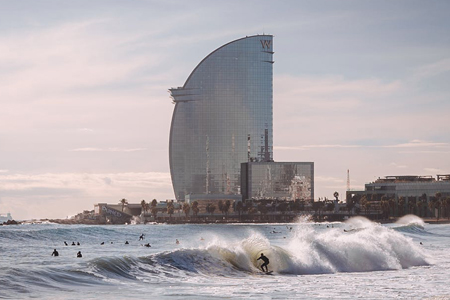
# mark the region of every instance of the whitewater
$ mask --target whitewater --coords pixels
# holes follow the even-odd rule
[[[28,224],[13,226],[0,226],[0,299],[97,299],[214,299],[222,298],[249,299],[450,299],[450,225],[431,225],[414,216],[406,216],[396,223],[380,225],[358,216],[342,223],[314,223],[303,220],[293,224],[244,224],[170,225],[164,224],[95,226],[91,225]],[[272,276],[260,272],[261,260],[256,260],[262,253],[270,259],[269,270],[273,271]],[[58,258],[51,255],[55,248],[59,253]],[[82,258],[75,257],[78,250],[83,254]],[[144,240],[138,239],[144,233]]]

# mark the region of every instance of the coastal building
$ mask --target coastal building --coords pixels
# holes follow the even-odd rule
[[[293,201],[297,199],[311,201],[314,197],[314,162],[249,162],[241,164],[241,183],[243,199],[271,199]]]
[[[169,89],[175,107],[171,123],[169,149],[170,170],[174,192],[177,200],[199,199],[206,195],[211,199],[233,199],[240,198],[241,191],[240,164],[244,162],[269,162],[273,160],[272,124],[273,120],[272,104],[273,100],[273,35],[255,35],[235,40],[220,47],[212,52],[199,63],[188,77],[183,86]]]
[[[133,213],[136,214],[137,210],[140,210],[140,204],[124,204],[126,205],[119,204],[115,204],[99,203],[94,205],[94,214],[103,218],[114,221],[122,222],[129,221],[133,215]]]
[[[416,202],[420,199],[429,202],[431,198],[435,197],[436,193],[441,193],[441,197],[450,197],[450,174],[446,175],[437,175],[436,178],[429,176],[387,176],[383,178],[379,178],[373,182],[365,184],[365,191],[347,191],[346,195],[347,201],[355,196],[366,196],[367,200],[380,201],[383,196],[394,199],[398,199],[399,197],[403,197],[407,200],[413,198]]]
[[[347,204],[360,203],[363,198],[370,207],[387,212],[391,211],[394,216],[400,216],[408,213],[418,215],[422,217],[440,217],[444,216],[448,217],[450,212],[448,209],[443,209],[450,200],[450,174],[446,175],[437,175],[436,178],[429,176],[387,176],[384,178],[378,178],[376,181],[366,184],[364,191],[347,191],[346,196]],[[383,202],[388,203],[387,207],[383,207]]]

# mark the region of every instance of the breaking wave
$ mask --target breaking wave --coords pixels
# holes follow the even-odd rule
[[[242,237],[215,234],[200,246],[163,251],[143,256],[104,256],[84,261],[79,265],[46,266],[44,262],[36,265],[35,269],[25,272],[20,266],[12,267],[5,271],[7,275],[0,279],[0,284],[16,291],[29,291],[34,286],[41,287],[46,286],[61,290],[74,289],[78,286],[119,284],[131,281],[165,283],[170,284],[174,281],[201,281],[206,277],[227,277],[240,278],[262,274],[259,268],[261,263],[258,258],[262,252],[270,259],[269,269],[280,275],[298,275],[346,272],[364,272],[402,269],[429,264],[427,257],[420,246],[409,237],[401,233],[399,227],[420,229],[420,223],[413,219],[395,228],[389,228],[372,222],[364,218],[358,217],[328,228],[314,223],[299,223],[293,226],[293,230],[285,233],[286,237],[272,240],[272,242],[260,232],[254,229],[250,230]],[[22,238],[51,240],[58,236],[70,237],[83,235],[101,238],[116,236],[115,227],[80,227],[67,229],[64,227],[55,229],[47,228],[22,233]],[[14,231],[2,232],[0,239],[9,240]]]
[[[173,277],[183,276],[187,273],[210,276],[246,276],[259,273],[260,263],[257,259],[262,252],[270,259],[269,269],[279,274],[290,274],[294,275],[345,272],[363,272],[401,269],[428,264],[426,257],[421,248],[417,245],[411,239],[392,229],[373,223],[366,219],[360,217],[349,220],[345,225],[354,229],[344,231],[342,228],[331,228],[324,231],[315,231],[312,225],[304,224],[295,230],[285,245],[271,245],[269,240],[259,233],[254,232],[242,241],[231,241],[216,239],[204,247],[173,250],[135,259],[131,258],[118,258],[100,259],[92,262],[98,272],[109,278],[117,276],[130,279],[139,277],[139,271],[151,275],[159,275]]]

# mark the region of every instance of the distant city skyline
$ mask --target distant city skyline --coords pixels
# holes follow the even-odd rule
[[[46,218],[63,218],[93,207],[98,202],[118,203],[123,197],[132,202],[173,199],[168,156],[170,123],[173,107],[169,99],[168,88],[186,81],[186,77],[202,58],[225,42],[256,34],[273,34],[276,39],[273,96],[274,161],[313,161],[315,169],[315,197],[332,197],[334,191],[345,194],[347,172],[349,168],[352,188],[363,189],[365,183],[387,175],[432,175],[450,173],[450,128],[446,125],[450,108],[450,26],[448,1],[313,1],[259,1],[228,1],[224,3],[205,1],[151,1],[133,2],[111,1],[5,1],[0,4],[0,213],[10,212],[15,219]]]

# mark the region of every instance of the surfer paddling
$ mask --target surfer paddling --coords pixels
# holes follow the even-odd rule
[[[268,268],[267,266],[269,263],[269,259],[265,256],[264,255],[262,252],[261,255],[257,260],[261,260],[260,259],[264,262],[263,263],[261,266],[262,271],[267,273],[268,272]],[[265,270],[264,268],[265,266]]]

